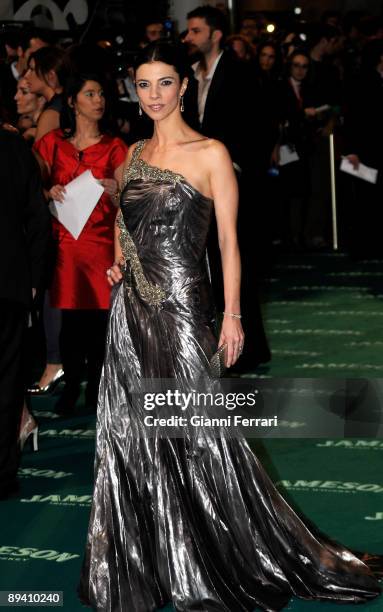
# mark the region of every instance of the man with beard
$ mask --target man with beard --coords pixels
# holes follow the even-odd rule
[[[221,141],[227,146],[235,164],[240,167],[243,150],[241,146],[241,141],[244,137],[244,126],[242,102],[239,92],[242,79],[247,77],[246,68],[242,66],[232,51],[224,50],[224,44],[227,28],[225,16],[220,10],[209,6],[204,6],[195,9],[188,14],[188,32],[184,40],[188,47],[192,58],[196,60],[193,64],[194,75],[198,83],[198,107],[199,127],[203,134]]]
[[[197,100],[198,108],[199,129],[204,135],[222,141],[228,149],[238,175],[241,194],[239,212],[238,231],[242,260],[242,307],[246,341],[243,355],[238,366],[242,370],[250,370],[271,358],[265,335],[258,300],[256,282],[256,268],[259,264],[254,246],[254,232],[248,231],[257,225],[257,212],[251,201],[248,176],[253,171],[251,161],[253,145],[252,138],[248,135],[260,115],[254,105],[256,98],[256,83],[247,66],[238,60],[232,51],[224,49],[225,36],[228,30],[224,14],[218,9],[208,6],[202,6],[188,13],[188,32],[184,40],[188,46],[191,55],[195,61],[192,66],[198,86]],[[208,249],[212,276],[212,282],[217,308],[222,311],[223,284],[216,226],[213,222]]]

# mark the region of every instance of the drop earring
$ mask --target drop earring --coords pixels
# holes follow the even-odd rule
[[[139,102],[139,104],[138,113],[141,118],[143,114],[142,108],[140,104]]]
[[[180,110],[182,114],[184,111],[184,104],[183,95],[181,95],[180,100]]]

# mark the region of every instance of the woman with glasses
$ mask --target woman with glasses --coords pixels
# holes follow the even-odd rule
[[[304,248],[304,235],[308,201],[310,193],[309,165],[309,155],[312,145],[312,138],[316,128],[315,91],[309,79],[310,61],[309,55],[304,50],[296,50],[290,55],[287,65],[287,74],[282,83],[280,103],[280,135],[276,156],[279,166],[282,200],[281,207],[284,212],[280,217],[280,225],[284,234],[281,238],[290,248],[297,249]]]

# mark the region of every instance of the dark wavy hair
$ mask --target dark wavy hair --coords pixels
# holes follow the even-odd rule
[[[67,54],[65,51],[57,47],[47,46],[39,49],[30,55],[28,62],[29,66],[31,59],[34,59],[35,65],[35,71],[38,77],[46,82],[46,77],[52,69],[56,74],[60,85],[64,87],[69,70],[69,64]]]
[[[279,74],[282,70],[283,65],[282,60],[282,55],[280,47],[274,40],[266,39],[259,44],[256,49],[255,60],[255,65],[257,70],[261,72],[260,63],[260,55],[263,50],[267,47],[269,47],[273,49],[275,53],[275,61],[273,66],[270,72],[273,74]]]
[[[142,49],[136,56],[134,64],[134,71],[136,72],[141,65],[158,61],[173,67],[178,74],[181,82],[186,77],[190,77],[191,69],[188,60],[187,52],[184,45],[178,45],[164,41],[155,41]]]
[[[222,38],[220,42],[221,49],[224,46],[225,40],[229,33],[229,29],[228,22],[225,15],[222,10],[212,6],[208,5],[204,5],[196,8],[191,11],[187,14],[187,19],[198,18],[204,19],[206,23],[209,27],[212,32],[217,30],[222,32]]]
[[[109,134],[112,130],[111,111],[109,106],[110,96],[109,85],[102,75],[91,72],[82,72],[80,73],[71,73],[66,82],[63,97],[63,108],[60,117],[60,126],[64,133],[64,138],[70,138],[76,133],[76,118],[74,108],[69,103],[69,99],[75,100],[77,96],[87,81],[94,81],[100,84],[105,94],[105,109],[104,114],[99,123],[100,132]]]

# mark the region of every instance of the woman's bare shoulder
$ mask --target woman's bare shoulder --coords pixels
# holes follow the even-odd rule
[[[206,137],[200,134],[196,133],[196,137],[186,143],[185,144],[189,152],[200,155],[202,158],[207,160],[212,158],[223,157],[228,157],[228,152],[226,148],[223,143],[215,139]]]
[[[201,153],[204,158],[204,161],[208,167],[212,167],[214,168],[217,164],[228,163],[232,164],[231,160],[230,155],[226,147],[221,141],[211,138],[206,140],[205,146],[201,149]]]
[[[210,152],[212,152],[217,155],[221,155],[228,154],[228,151],[225,145],[220,141],[216,139],[210,138],[209,138],[206,145]]]

